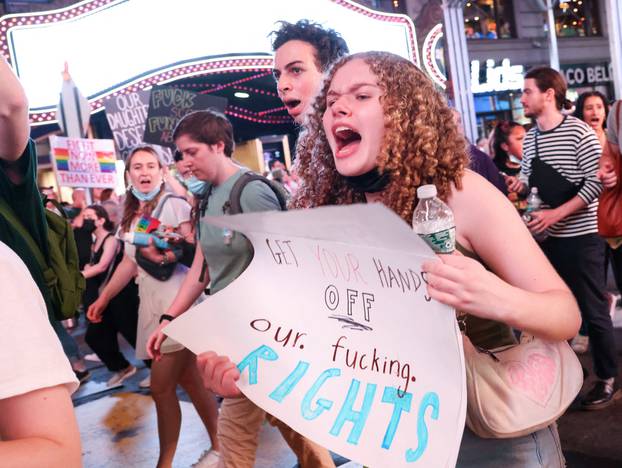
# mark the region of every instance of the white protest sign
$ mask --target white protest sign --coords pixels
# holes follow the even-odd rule
[[[50,143],[52,159],[58,182],[60,186],[77,187],[91,187],[116,188],[116,161],[114,144],[113,140],[99,140],[50,136]]]
[[[396,214],[381,205],[373,204],[284,212],[269,212],[209,218],[211,224],[243,232],[253,244],[255,255],[249,267],[235,282],[169,324],[164,331],[196,353],[212,350],[230,357],[241,370],[240,388],[251,400],[301,434],[338,453],[367,466],[411,466],[434,467],[455,466],[464,424],[466,407],[465,375],[461,340],[453,309],[429,299],[420,263],[434,256],[431,251]]]

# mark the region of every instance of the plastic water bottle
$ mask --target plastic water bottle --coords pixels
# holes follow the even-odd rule
[[[133,232],[127,232],[124,237],[125,241],[135,245],[142,246],[149,246],[149,239],[153,239],[153,244],[158,248],[162,249],[166,249],[170,248],[169,244],[163,239],[159,237],[149,233]]]
[[[455,223],[453,214],[450,208],[441,200],[437,196],[437,188],[433,185],[424,185],[417,188],[417,196],[419,200],[413,214],[413,229],[436,253],[449,254],[455,250]]]
[[[522,217],[526,224],[530,222],[532,218],[532,213],[540,210],[543,203],[539,196],[537,187],[532,187],[529,194],[526,199],[527,205],[526,209]],[[545,230],[544,232],[537,234],[532,234],[535,239],[539,242],[544,240],[549,236]]]

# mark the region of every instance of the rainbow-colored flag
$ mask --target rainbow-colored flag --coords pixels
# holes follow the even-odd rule
[[[150,233],[156,230],[160,226],[160,222],[157,218],[147,217],[142,217],[138,222],[134,231],[139,232]]]
[[[58,171],[69,171],[69,159],[68,148],[63,148],[57,147],[53,149],[54,153],[54,157],[56,161]]]
[[[115,162],[116,160],[114,152],[102,151],[96,151],[96,155],[100,168],[100,172],[115,172],[116,170]]]

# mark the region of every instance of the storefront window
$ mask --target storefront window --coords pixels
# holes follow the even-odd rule
[[[464,9],[465,32],[467,39],[486,39],[511,38],[515,37],[515,33],[513,11],[512,0],[473,0],[466,3]]]
[[[601,35],[601,30],[598,15],[597,0],[573,0],[563,1],[561,0],[556,3],[554,10],[557,36],[562,37],[574,37],[597,36]]]

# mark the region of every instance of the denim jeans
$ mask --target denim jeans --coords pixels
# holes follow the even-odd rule
[[[50,321],[52,326],[61,343],[64,352],[68,359],[72,363],[81,359],[81,356],[79,351],[78,346],[74,339],[66,330],[61,322],[53,319]]]
[[[562,451],[556,424],[554,423],[541,430],[525,436],[511,439],[482,439],[465,427],[456,467],[461,468],[561,468],[565,467],[565,461]]]

